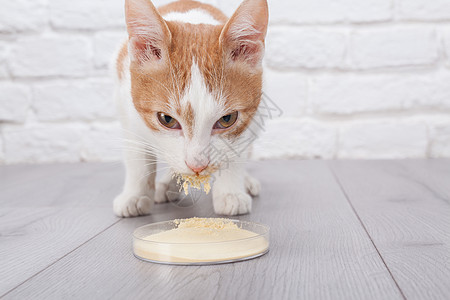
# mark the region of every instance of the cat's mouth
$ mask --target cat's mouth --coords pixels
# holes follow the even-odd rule
[[[209,165],[209,166],[200,172],[195,172],[190,170],[187,172],[174,172],[175,174],[185,176],[195,176],[199,177],[206,176],[210,176],[217,171],[221,169],[220,166],[216,165]]]

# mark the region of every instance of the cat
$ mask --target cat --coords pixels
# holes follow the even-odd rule
[[[166,192],[174,174],[207,176],[213,175],[212,195],[214,212],[221,215],[234,215],[251,213],[252,197],[260,193],[260,183],[244,170],[245,161],[249,154],[246,143],[255,132],[250,129],[262,97],[262,64],[268,20],[268,6],[266,0],[244,0],[229,19],[218,9],[213,6],[190,0],[182,0],[168,4],[157,9],[150,0],[125,0],[125,12],[128,38],[120,50],[115,61],[116,88],[115,93],[119,116],[124,133],[124,160],[126,175],[123,191],[114,199],[113,208],[116,215],[122,217],[132,217],[151,213],[153,204],[167,201]],[[167,162],[169,169],[160,182],[155,183],[157,160]]]

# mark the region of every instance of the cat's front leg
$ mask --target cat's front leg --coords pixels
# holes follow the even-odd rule
[[[120,194],[114,199],[113,208],[115,214],[120,217],[132,217],[150,214],[154,203],[155,186],[156,166],[156,160],[155,156],[148,153],[143,149],[139,149],[137,145],[132,145],[129,150],[125,149],[124,160],[126,171],[125,185],[121,194]]]
[[[228,167],[228,168],[214,174],[215,179],[213,187],[213,205],[215,213],[221,215],[237,215],[250,213],[252,206],[252,198],[247,191],[246,182],[247,172],[240,166],[233,164]]]
[[[173,175],[172,171],[166,171],[159,182],[156,183],[155,194],[155,202],[158,203],[163,203],[168,201],[167,193],[170,189],[170,186],[173,180]]]
[[[261,185],[259,181],[255,178],[246,172],[245,173],[245,186],[247,191],[251,196],[255,197],[259,196],[261,188]]]

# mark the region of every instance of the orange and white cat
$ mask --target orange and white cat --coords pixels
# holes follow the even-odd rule
[[[250,129],[261,100],[262,92],[262,61],[264,50],[264,43],[268,22],[268,9],[266,0],[245,0],[229,19],[219,10],[213,6],[190,0],[181,0],[156,9],[150,0],[126,0],[125,8],[127,29],[129,38],[120,51],[116,60],[117,87],[115,93],[121,123],[124,130],[126,179],[123,191],[114,201],[113,210],[118,216],[127,217],[150,214],[154,202],[166,202],[166,192],[173,174],[198,175],[215,175],[212,190],[214,212],[223,215],[233,215],[250,213],[252,205],[252,196],[259,194],[260,184],[245,171],[243,162],[248,157],[248,150],[240,149],[255,131]],[[157,160],[165,161],[170,169],[159,184],[155,182]]]

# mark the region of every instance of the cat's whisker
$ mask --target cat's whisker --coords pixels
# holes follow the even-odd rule
[[[131,140],[129,141],[122,141],[123,143],[122,147],[139,148],[145,150],[151,150],[155,152],[158,152],[163,153],[163,151],[156,147],[141,143],[142,142],[136,142]]]
[[[145,167],[152,167],[158,165],[154,163],[148,163],[143,165]],[[165,166],[160,168],[159,169],[163,170],[171,167],[169,166]]]
[[[132,134],[134,136],[140,139],[140,140],[144,140],[145,142],[146,138],[143,137],[135,132],[132,131],[125,128],[122,128],[122,132],[123,131],[126,133]]]
[[[151,159],[155,161],[159,160],[151,157],[155,156],[153,152],[149,151],[146,151],[141,148],[134,148],[128,147],[124,147],[119,150],[121,150],[125,152],[128,151],[138,154],[142,154],[144,156],[151,156],[147,158],[150,160]]]
[[[146,159],[122,159],[126,162],[133,162],[137,161],[148,162]],[[155,165],[157,165],[160,163],[158,162],[149,162],[151,163]]]
[[[121,160],[132,161],[141,161],[156,162],[160,162],[160,161],[156,159],[144,158],[146,157],[142,158],[127,158],[125,157]],[[129,150],[132,152],[137,153],[133,150]]]
[[[119,147],[122,149],[132,149],[139,150],[146,153],[155,155],[154,154],[160,150],[157,149],[152,149],[147,147],[149,146],[136,144],[131,144],[131,143],[128,145],[124,143],[123,144],[123,145]]]
[[[163,151],[159,149],[159,148],[152,144],[151,144],[141,137],[139,135],[135,134],[139,139],[137,140],[125,138],[121,138],[121,141],[125,143],[130,143],[143,146],[146,148],[149,148],[153,150],[158,151],[162,153]],[[131,133],[133,132],[128,132]]]
[[[142,158],[135,158],[138,159],[147,161],[158,162],[163,162],[163,160],[159,158],[152,158],[153,154],[148,152],[143,152],[139,150],[135,149],[126,148],[122,151],[128,151],[136,154],[140,154],[144,157]]]
[[[153,151],[148,153],[150,154],[161,154],[166,152],[152,145],[145,142],[139,141],[134,140],[122,139],[122,141],[124,144],[129,143],[136,146],[142,146],[142,148],[146,150],[150,150]],[[129,145],[123,145],[126,147]],[[135,147],[138,148],[140,147]]]
[[[141,177],[136,181],[140,182],[145,179],[149,177],[149,176],[154,174],[155,173],[163,171],[168,169],[171,167],[163,167],[165,168],[161,168],[153,171],[147,172]]]

